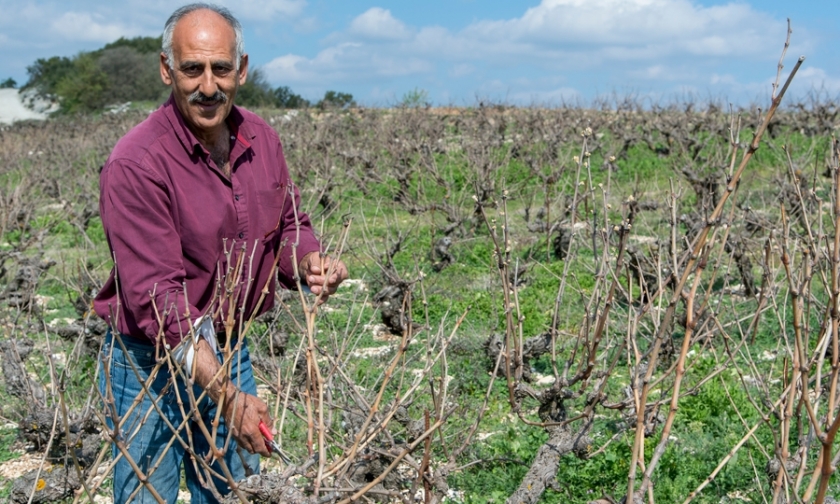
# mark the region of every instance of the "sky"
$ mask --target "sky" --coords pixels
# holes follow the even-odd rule
[[[784,65],[783,78],[802,54],[807,57],[789,92],[789,100],[836,99],[840,92],[840,1],[834,0],[435,0],[390,2],[373,0],[216,0],[237,15],[243,25],[250,65],[259,68],[272,86],[290,86],[291,90],[315,102],[328,90],[351,93],[360,105],[392,106],[413,95],[442,106],[472,106],[480,101],[516,105],[589,105],[632,98],[650,104],[713,100],[743,105],[768,102],[790,19],[793,32]],[[120,37],[159,36],[166,18],[181,3],[164,0],[0,0],[0,81],[10,76],[22,85],[27,79],[26,67],[39,58],[68,56],[102,47]]]

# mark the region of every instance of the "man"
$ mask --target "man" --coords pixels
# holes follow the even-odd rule
[[[206,4],[190,4],[175,11],[165,25],[160,63],[161,80],[173,89],[169,100],[118,142],[101,173],[101,216],[115,265],[93,306],[111,327],[103,353],[100,386],[114,439],[114,502],[175,502],[183,469],[193,502],[215,502],[218,495],[230,492],[227,481],[237,481],[258,470],[259,455],[270,456],[259,424],[273,425],[266,404],[257,397],[247,347],[223,321],[229,314],[236,317],[236,326],[272,306],[277,280],[286,288],[296,288],[296,275],[323,302],[348,275],[344,263],[322,256],[308,217],[298,210],[299,193],[290,180],[278,136],[261,118],[233,105],[238,88],[246,81],[248,66],[240,24],[226,9]],[[223,348],[233,349],[231,357],[223,361]],[[219,408],[221,423],[213,423]],[[260,295],[267,284],[269,295]]]

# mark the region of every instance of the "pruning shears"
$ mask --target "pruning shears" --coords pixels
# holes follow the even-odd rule
[[[264,438],[266,447],[268,448],[270,452],[277,453],[285,464],[291,464],[292,462],[289,456],[283,451],[278,443],[274,439],[273,435],[266,424],[260,419],[259,429]]]

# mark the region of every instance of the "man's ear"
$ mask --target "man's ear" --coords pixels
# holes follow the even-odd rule
[[[239,74],[239,86],[244,85],[247,79],[248,65],[248,55],[244,54],[240,59]]]
[[[166,86],[171,86],[173,81],[170,68],[168,63],[168,59],[165,53],[161,52],[160,55],[160,73],[162,81]]]

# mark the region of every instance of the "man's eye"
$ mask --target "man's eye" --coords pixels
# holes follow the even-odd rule
[[[184,74],[193,77],[201,74],[201,69],[198,67],[187,67],[182,70]]]
[[[214,69],[214,73],[218,76],[227,76],[231,71],[231,69],[226,67],[215,67]]]

